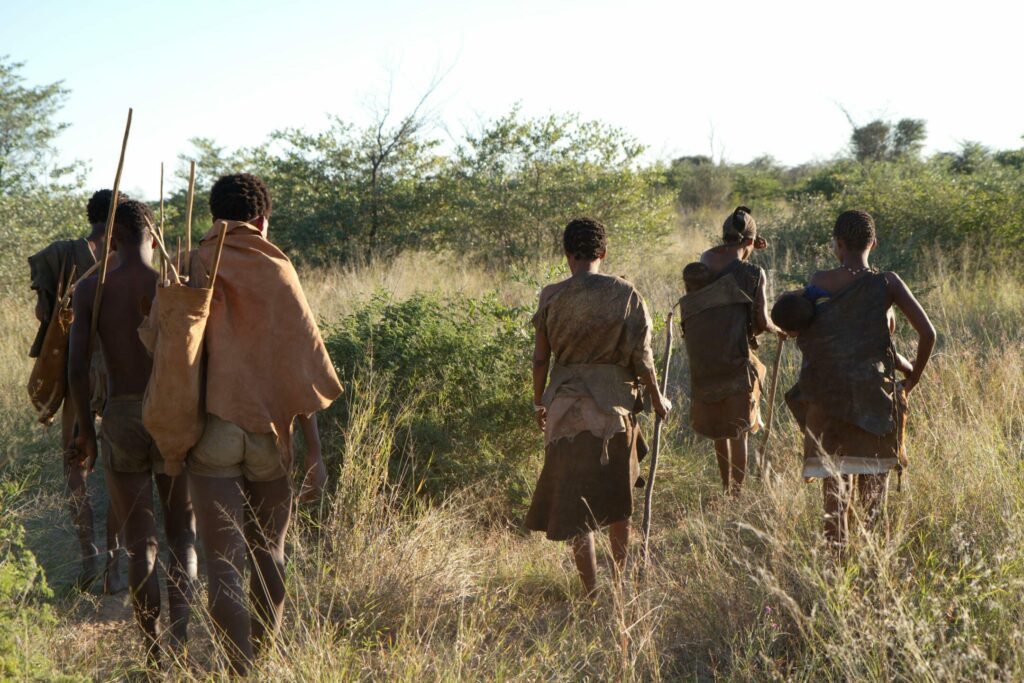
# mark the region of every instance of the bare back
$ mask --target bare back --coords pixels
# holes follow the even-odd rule
[[[703,252],[700,258],[700,262],[708,266],[712,273],[716,275],[725,269],[734,261],[739,259],[738,250],[725,245],[721,245],[707,250]]]
[[[121,266],[109,271],[104,289],[98,325],[98,337],[104,356],[108,378],[108,397],[144,394],[150,375],[152,362],[136,331],[142,323],[143,312],[155,295],[158,278],[157,271],[141,263],[133,263],[127,266]],[[82,283],[76,295],[76,320],[81,316],[88,316],[85,320],[91,319],[97,279],[93,277]]]

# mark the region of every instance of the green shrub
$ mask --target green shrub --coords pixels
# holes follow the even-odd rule
[[[879,243],[874,262],[879,267],[913,272],[928,260],[920,256],[937,249],[952,253],[968,246],[985,255],[994,256],[1007,253],[1024,235],[1024,176],[1011,166],[986,165],[974,173],[960,173],[951,168],[949,159],[937,157],[927,162],[905,161],[861,164],[842,162],[825,167],[808,179],[803,189],[792,196],[793,214],[782,219],[772,232],[786,237],[783,246],[797,260],[820,264],[826,253],[835,219],[845,209],[863,209],[872,214],[878,227]]]
[[[327,345],[348,389],[361,371],[371,367],[375,375],[390,377],[388,419],[398,420],[398,414],[411,408],[408,432],[392,458],[392,481],[402,477],[406,486],[434,498],[471,484],[486,489],[480,493],[503,499],[509,509],[524,509],[542,450],[541,440],[530,416],[530,360],[532,348],[528,309],[501,304],[494,296],[480,299],[441,299],[422,294],[398,303],[382,293],[327,330]],[[345,421],[345,400],[332,409]],[[506,510],[494,510],[489,516],[506,516]]]
[[[53,680],[55,673],[51,663],[38,647],[30,647],[45,641],[45,628],[56,623],[47,601],[52,595],[42,570],[34,556],[24,545],[24,530],[17,521],[14,511],[14,502],[20,492],[12,481],[0,482],[0,680]]]

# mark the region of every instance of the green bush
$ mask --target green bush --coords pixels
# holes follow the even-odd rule
[[[42,189],[18,195],[0,195],[0,244],[6,245],[0,258],[0,291],[7,294],[17,291],[27,291],[29,271],[26,260],[29,255],[42,248],[55,239],[64,239],[86,233],[85,197],[77,193]]]
[[[471,484],[505,501],[505,510],[494,510],[489,516],[505,516],[508,509],[524,509],[542,450],[541,440],[530,416],[530,360],[532,348],[528,309],[504,305],[492,297],[477,299],[441,299],[422,294],[398,303],[382,293],[327,330],[327,345],[348,389],[365,370],[390,379],[388,413],[380,419],[408,419],[407,435],[392,457],[392,481],[402,478],[406,487],[436,498]],[[345,424],[345,401],[339,401],[333,409]]]
[[[12,481],[0,482],[0,680],[53,680],[56,673],[41,649],[28,646],[38,644],[45,639],[45,628],[56,623],[51,610],[46,601],[53,595],[34,556],[24,545],[24,530],[17,521],[14,511],[14,500],[21,494]]]
[[[907,161],[868,163],[841,162],[824,167],[807,180],[803,189],[792,195],[792,215],[781,218],[773,233],[784,236],[783,246],[796,260],[821,263],[829,242],[835,218],[846,209],[864,209],[873,215],[878,228],[879,244],[874,261],[878,267],[913,272],[927,260],[920,256],[936,249],[952,253],[968,246],[986,256],[1007,254],[1024,235],[1024,176],[1012,166],[986,165],[972,173],[956,172],[947,158],[937,157],[927,162]]]

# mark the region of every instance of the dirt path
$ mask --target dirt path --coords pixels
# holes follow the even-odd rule
[[[54,457],[54,463],[45,470],[43,478],[45,482],[21,517],[25,530],[26,546],[32,551],[45,572],[48,584],[54,593],[54,608],[64,637],[55,652],[58,658],[76,662],[77,673],[102,678],[102,665],[110,660],[103,655],[103,648],[122,649],[135,640],[134,624],[126,590],[117,595],[103,595],[101,581],[87,592],[80,591],[75,584],[80,572],[80,560],[78,544],[59,482],[62,482],[59,462]],[[99,462],[88,483],[102,565],[103,559],[106,517],[110,503],[103,480],[102,466]],[[101,668],[90,671],[81,671],[82,661],[93,661]],[[122,574],[127,579],[126,560],[122,556],[120,563]]]

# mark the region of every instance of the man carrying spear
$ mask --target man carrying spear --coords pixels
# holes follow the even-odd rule
[[[185,481],[166,472],[164,460],[142,421],[142,402],[153,364],[137,333],[147,307],[155,294],[159,274],[152,268],[152,243],[145,232],[152,216],[148,207],[139,201],[128,201],[117,206],[111,245],[118,255],[118,266],[107,273],[95,336],[107,360],[108,392],[101,428],[106,477],[111,498],[120,518],[125,521],[126,544],[129,557],[129,580],[136,619],[143,630],[150,664],[158,663],[160,653],[158,625],[162,597],[156,571],[158,541],[153,503],[153,483],[155,479],[170,551],[166,574],[170,621],[171,650],[178,651],[185,645],[190,609],[190,591],[196,575],[195,523]],[[75,446],[83,467],[91,469],[97,457],[97,440],[89,407],[89,361],[91,354],[91,324],[100,278],[97,274],[81,282],[74,295],[74,322],[71,329],[69,364],[70,391],[80,430]]]
[[[214,289],[204,334],[206,427],[184,462],[167,460],[168,472],[178,472],[186,465],[205,557],[209,584],[209,609],[234,673],[245,675],[262,649],[272,644],[280,627],[285,595],[285,538],[292,512],[292,429],[297,417],[307,445],[306,478],[324,482],[315,413],[328,407],[343,391],[291,262],[267,237],[271,207],[270,193],[261,178],[245,173],[220,177],[210,192],[210,209],[215,222],[191,260],[189,285]],[[248,607],[243,586],[243,570],[249,564],[251,572]],[[222,249],[217,246],[223,233]]]
[[[58,240],[28,258],[32,287],[37,293],[36,316],[41,324],[29,355],[34,359],[41,353],[45,336],[58,305],[58,291],[68,289],[73,279],[81,277],[96,264],[103,251],[106,221],[113,192],[107,188],[94,192],[87,205],[87,217],[92,229],[87,237],[73,240]],[[70,513],[77,532],[81,550],[82,572],[77,584],[86,588],[96,580],[98,548],[95,544],[94,517],[87,486],[88,468],[84,467],[72,447],[75,429],[75,413],[70,400],[64,400],[61,414],[61,444],[64,449],[64,473]],[[104,573],[104,592],[114,594],[124,590],[125,585],[118,566],[118,520],[112,509],[107,511],[106,566]],[[92,422],[96,413],[102,411],[106,381],[101,354],[95,353],[91,359],[91,387],[85,398],[89,407],[88,420]],[[129,199],[122,193],[118,193],[118,204]]]

